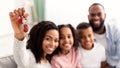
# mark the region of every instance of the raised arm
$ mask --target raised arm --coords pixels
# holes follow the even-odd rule
[[[24,8],[17,8],[19,9],[15,9],[14,11],[9,13],[10,18],[12,27],[13,27],[15,39],[14,40],[14,46],[13,50],[14,48],[14,53],[13,53],[16,64],[17,62],[18,67],[22,68],[30,66],[29,65],[29,61],[30,55],[29,54],[29,50],[26,49],[26,42],[24,38],[25,38],[25,33],[23,29],[23,23],[22,19],[27,17],[27,13],[26,15],[25,12]]]
[[[28,15],[29,14],[25,14],[25,9],[23,8],[20,8],[16,9],[12,12],[9,13],[9,15],[11,22],[12,28],[13,26],[14,34],[15,38],[19,40],[23,40],[25,36],[25,33],[22,26],[23,26],[22,23],[23,25],[22,21],[23,22],[22,20],[25,18],[26,19]]]

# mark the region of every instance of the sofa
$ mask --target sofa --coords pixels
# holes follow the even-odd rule
[[[0,68],[17,68],[17,65],[14,60],[13,55],[9,55],[11,56],[8,56],[0,58]]]

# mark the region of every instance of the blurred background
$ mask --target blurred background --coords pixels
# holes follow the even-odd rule
[[[15,9],[22,7],[24,7],[27,13],[29,13],[28,22],[30,26],[31,27],[39,21],[45,20],[49,20],[54,22],[58,25],[59,24],[68,24],[68,23],[72,24],[75,28],[77,24],[83,21],[88,21],[87,17],[88,13],[88,9],[91,4],[95,2],[97,2],[103,4],[105,8],[106,14],[107,14],[106,21],[116,23],[114,24],[119,24],[120,20],[120,9],[119,7],[120,5],[118,1],[120,0],[4,0],[0,2],[0,20],[1,18],[0,27],[0,57],[2,57],[7,56],[13,54],[13,41],[14,39],[13,32],[10,21],[9,16],[9,12],[13,11]]]

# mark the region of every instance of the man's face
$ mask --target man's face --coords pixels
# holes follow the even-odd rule
[[[93,31],[98,31],[104,26],[104,22],[106,15],[103,7],[99,5],[95,5],[91,7],[89,11],[89,15],[88,16],[89,22],[91,25],[93,29]]]

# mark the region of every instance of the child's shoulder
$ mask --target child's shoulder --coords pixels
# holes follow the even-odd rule
[[[94,46],[99,49],[105,49],[103,45],[99,43],[95,42],[94,41]]]
[[[60,59],[63,55],[59,53],[59,54],[54,55],[52,58],[53,59]]]

